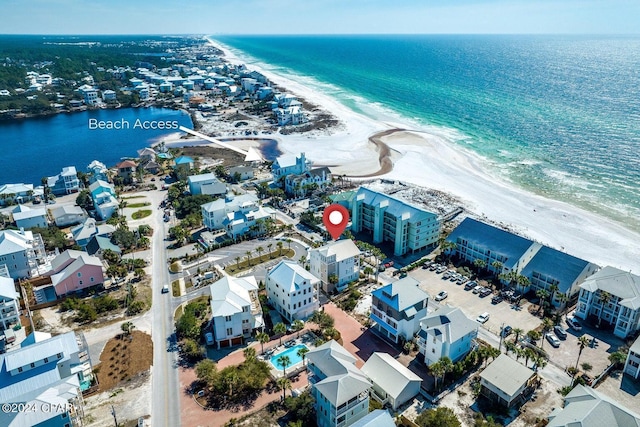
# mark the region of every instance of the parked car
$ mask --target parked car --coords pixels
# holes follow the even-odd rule
[[[210,345],[209,346],[214,344],[213,334],[211,332],[207,332],[206,334],[205,332],[205,339],[206,345]]]
[[[441,301],[447,298],[448,297],[448,293],[446,291],[442,291],[438,293],[435,298],[435,301]]]
[[[447,271],[447,272],[444,273],[441,278],[445,280],[448,280],[451,274],[451,273]]]
[[[589,374],[583,373],[578,377],[580,378],[584,381],[586,385],[591,386],[593,382],[593,378],[588,375]]]
[[[511,334],[513,329],[510,325],[506,325],[502,330],[501,333],[502,337],[506,337]]]
[[[165,284],[162,289],[162,293],[167,293],[169,292],[169,288],[168,284]]]
[[[489,319],[490,315],[488,312],[484,312],[476,318],[476,321],[483,324],[487,322]]]
[[[451,275],[449,280],[453,282],[457,281],[460,276],[458,273],[453,272]]]
[[[582,327],[580,323],[573,317],[567,317],[566,322],[569,326],[571,328],[577,331],[581,331],[582,329]]]
[[[438,273],[442,273],[447,270],[447,267],[445,266],[441,266],[435,271]]]
[[[491,294],[492,292],[493,291],[489,288],[485,287],[479,292],[479,296],[481,297],[485,297]]]
[[[560,341],[555,335],[551,333],[547,333],[546,335],[545,333],[545,337],[550,344],[555,348],[558,348],[560,345]]]
[[[456,283],[459,285],[463,284],[469,280],[466,276],[462,275],[457,279]]]
[[[497,295],[492,298],[491,303],[495,305],[496,304],[498,304],[503,301],[503,300],[502,296],[498,295]]]
[[[474,289],[477,285],[478,284],[474,281],[470,281],[466,283],[464,289],[468,291]]]
[[[438,263],[433,263],[430,267],[429,265],[429,270],[434,271],[436,271],[439,267],[440,269],[440,264]]]
[[[567,334],[566,330],[559,325],[556,325],[554,328],[554,332],[557,337],[561,339],[565,339],[567,338]]]
[[[477,286],[473,288],[472,292],[475,294],[477,294],[481,292],[484,288],[483,286],[479,285],[477,285]]]

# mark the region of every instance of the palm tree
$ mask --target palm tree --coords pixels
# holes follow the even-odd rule
[[[241,258],[238,256],[236,256],[235,259],[238,271],[240,269],[239,262]]]
[[[543,338],[546,333],[547,333],[553,329],[554,325],[553,321],[549,318],[544,318],[542,324],[542,332]],[[545,342],[544,338],[541,343],[541,350],[544,346],[544,340]]]
[[[268,245],[267,243],[267,246],[269,254],[269,258],[271,259],[272,257],[272,252],[271,250],[273,246],[273,243],[269,243]]]
[[[569,298],[566,293],[557,293],[556,298],[560,304],[561,307],[565,307],[563,306],[568,302]]]
[[[538,315],[543,305],[544,301],[550,295],[548,291],[544,289],[538,289],[536,292],[536,296],[540,299],[538,308],[536,312],[536,315]]]
[[[536,353],[530,348],[526,348],[524,351],[525,362],[525,366],[529,367],[528,366],[528,362],[530,358],[534,358],[536,355]]]
[[[255,249],[258,254],[259,262],[262,262],[261,255],[264,251],[264,248],[261,246],[259,246]]]
[[[447,260],[451,260],[451,251],[455,250],[457,248],[457,244],[455,242],[449,241],[443,239],[440,244],[440,247],[441,253],[446,253]]]
[[[578,357],[576,361],[575,370],[577,371],[578,364],[582,353],[583,349],[589,345],[589,340],[586,336],[582,335],[582,336],[578,338],[578,342],[577,344],[579,347],[579,352]]]
[[[559,291],[559,287],[557,283],[552,283],[549,287],[548,292],[549,290],[550,295],[549,297],[549,301],[550,307],[552,304],[557,292]]]
[[[541,337],[539,332],[535,330],[530,330],[526,334],[530,341],[535,345],[537,344],[537,342],[540,338]]]
[[[286,376],[286,367],[290,365],[291,363],[289,356],[283,355],[285,356],[280,356],[277,360],[277,364],[283,368],[283,376],[287,377]]]
[[[305,326],[303,321],[301,320],[295,320],[292,325],[292,330],[298,333],[297,336],[298,338],[299,336],[299,331],[301,331],[304,327]]]
[[[474,266],[477,268],[478,276],[482,269],[486,267],[487,264],[485,260],[478,258],[473,261]]]
[[[296,354],[297,354],[297,356],[301,358],[303,362],[303,365],[305,365],[305,361],[306,355],[310,350],[306,347],[302,347],[300,348],[299,348]]]
[[[503,267],[503,263],[500,263],[502,262],[496,260],[491,263],[491,265],[495,270],[497,276],[499,276],[501,273]]]
[[[245,254],[247,257],[247,261],[249,266],[251,266],[251,255],[252,251],[250,250],[249,250],[245,252]]]
[[[281,322],[280,322],[276,324],[273,329],[275,334],[281,335],[280,336],[280,341],[279,345],[282,345],[282,336],[286,331],[286,326]]]
[[[283,244],[281,241],[278,241],[276,244],[277,248],[278,246],[278,252],[279,250],[278,256],[282,256],[281,255]]]
[[[290,250],[290,248],[292,240],[289,238],[287,238],[286,241],[288,245],[288,250]]]
[[[488,358],[490,358],[493,360],[501,354],[500,350],[494,347],[488,347],[487,350],[486,354]]]
[[[530,280],[525,276],[521,275],[517,275],[517,286],[521,288],[522,289],[520,292],[522,293],[522,291],[525,288],[530,285]]]
[[[429,369],[434,378],[434,387],[437,391],[438,389],[438,378],[442,377],[446,374],[445,367],[438,361],[429,366]]]
[[[444,376],[445,378],[446,374],[452,371],[454,367],[453,363],[449,357],[445,356],[444,356],[439,359],[439,362],[443,368],[444,369],[443,380],[444,382]]]
[[[243,350],[243,353],[245,357],[245,361],[254,361],[256,357],[256,353],[255,349],[251,347],[248,347]]]
[[[278,378],[276,382],[279,387],[283,392],[283,400],[286,399],[286,389],[290,389],[291,387],[291,382],[288,378],[284,377],[280,377],[282,378]]]
[[[599,300],[602,306],[603,307],[599,310],[598,319],[598,327],[600,327],[602,318],[602,315],[604,311],[605,307],[612,298],[611,294],[605,291],[600,291],[599,294]]]
[[[264,344],[268,342],[270,338],[268,334],[264,332],[259,332],[256,336],[256,338],[261,345],[261,353],[264,354]]]
[[[520,336],[524,331],[523,329],[519,328],[513,328],[512,331],[514,334],[514,342],[517,343]]]

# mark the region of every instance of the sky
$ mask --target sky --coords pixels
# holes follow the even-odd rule
[[[307,34],[566,34],[640,34],[640,0],[188,0],[0,0],[0,34]]]

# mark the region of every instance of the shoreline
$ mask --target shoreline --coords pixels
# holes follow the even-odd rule
[[[355,179],[375,176],[401,181],[450,194],[463,201],[465,208],[481,218],[489,218],[492,222],[509,224],[513,230],[559,250],[603,266],[609,265],[626,270],[640,272],[637,262],[640,257],[640,234],[615,221],[562,201],[546,198],[523,189],[493,174],[479,155],[456,145],[442,137],[420,129],[413,130],[399,123],[383,123],[355,112],[326,95],[287,78],[265,70],[259,64],[247,63],[252,67],[289,92],[307,99],[339,118],[340,126],[320,135],[269,135],[278,141],[278,148],[292,154],[302,151],[317,164],[335,164],[334,172],[351,176]],[[374,147],[370,138],[384,143],[392,154],[392,168],[380,167],[378,146]],[[225,46],[207,36],[207,41],[224,52],[226,60],[232,63],[245,63]]]

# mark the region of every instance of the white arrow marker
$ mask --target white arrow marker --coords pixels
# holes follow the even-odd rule
[[[247,151],[243,150],[239,148],[223,142],[217,139],[187,128],[183,126],[180,126],[179,129],[185,132],[193,135],[217,145],[224,148],[229,149],[238,153],[245,155],[245,161],[262,161],[263,159],[260,153],[252,147]]]

